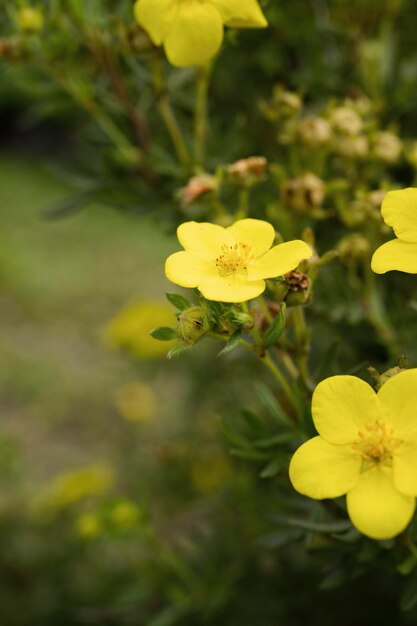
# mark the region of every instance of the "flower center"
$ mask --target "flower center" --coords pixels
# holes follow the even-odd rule
[[[368,464],[380,464],[391,465],[394,452],[402,442],[394,437],[394,432],[392,428],[379,420],[365,424],[364,429],[358,432],[358,439],[352,444],[352,448],[359,453],[364,462]]]
[[[225,276],[245,270],[249,262],[254,259],[254,256],[249,245],[245,243],[240,242],[233,245],[222,245],[219,256],[216,259],[215,263],[220,276]]]

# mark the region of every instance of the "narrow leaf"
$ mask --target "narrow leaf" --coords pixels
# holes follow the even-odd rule
[[[277,342],[285,328],[286,322],[285,311],[286,307],[285,303],[281,303],[280,308],[277,314],[272,323],[269,327],[264,337],[263,342],[265,348],[268,348],[277,343]]]
[[[294,425],[287,415],[279,404],[278,401],[267,386],[261,383],[256,383],[256,390],[261,402],[268,412],[271,417],[278,423],[282,426],[284,425],[287,429],[290,425],[292,429]]]
[[[237,329],[230,337],[223,349],[217,354],[218,357],[223,356],[227,354],[233,350],[239,345],[241,336],[241,329]]]
[[[168,352],[167,357],[169,359],[175,358],[177,357],[190,347],[189,345],[185,344],[181,344],[179,345],[174,347]]]

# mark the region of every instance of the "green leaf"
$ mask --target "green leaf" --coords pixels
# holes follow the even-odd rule
[[[271,417],[278,423],[282,426],[294,428],[294,424],[291,420],[283,410],[278,401],[267,386],[261,383],[257,383],[255,387],[261,402],[268,412]]]
[[[277,343],[277,342],[285,328],[286,322],[285,311],[286,307],[285,303],[281,303],[279,311],[265,334],[263,341],[264,347],[268,348]]]
[[[274,459],[269,462],[261,472],[260,477],[264,479],[271,478],[275,476],[280,472],[283,467],[284,463],[284,459]]]
[[[268,455],[259,451],[257,451],[249,447],[244,449],[238,449],[234,448],[229,451],[234,456],[245,460],[260,461],[265,461]]]
[[[186,344],[181,344],[179,345],[174,347],[168,352],[167,357],[169,359],[176,358],[186,350],[190,348],[190,346]]]
[[[183,311],[192,306],[191,304],[186,298],[179,294],[169,293],[165,293],[166,297],[171,304],[178,309],[178,310]]]
[[[178,339],[178,335],[176,330],[172,328],[168,327],[157,327],[150,331],[150,335],[155,339],[162,341],[171,341],[175,339]]]
[[[403,594],[400,600],[400,606],[401,610],[405,612],[410,610],[414,608],[417,604],[417,578],[413,577],[409,582],[405,589]]]
[[[416,555],[412,554],[406,558],[402,563],[397,566],[397,571],[402,575],[406,576],[410,574],[415,568],[417,565],[417,560]]]
[[[230,337],[223,349],[217,354],[217,357],[223,356],[233,350],[239,345],[241,336],[241,329],[237,329]]]
[[[351,529],[352,526],[349,520],[342,520],[330,522],[316,522],[312,520],[295,518],[291,518],[283,516],[280,516],[274,519],[279,525],[302,529],[308,531],[326,534],[333,534],[346,532]]]

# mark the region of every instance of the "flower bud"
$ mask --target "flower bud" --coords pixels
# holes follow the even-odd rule
[[[204,307],[196,306],[184,310],[180,315],[178,321],[178,331],[186,343],[192,345],[198,342],[208,330],[208,325]]]
[[[368,257],[370,250],[370,245],[367,239],[362,234],[355,233],[342,238],[337,245],[337,250],[341,259],[344,261],[356,260],[360,260]]]
[[[228,173],[232,176],[238,179],[244,180],[252,176],[260,178],[265,171],[267,166],[267,161],[265,157],[261,156],[253,156],[245,159],[241,159],[228,167]]]
[[[332,131],[329,123],[326,119],[319,117],[310,117],[303,120],[299,123],[297,131],[298,137],[301,142],[311,146],[320,145],[328,143],[332,135]]]
[[[309,300],[311,293],[311,282],[307,275],[298,270],[294,270],[284,275],[284,281],[288,289],[285,301],[289,306],[293,306],[305,304]]]
[[[180,197],[180,203],[182,207],[186,207],[202,196],[217,189],[217,183],[216,178],[208,174],[201,174],[191,178],[185,187],[181,188],[179,193]]]
[[[394,367],[389,369],[382,373],[379,373],[375,368],[371,367],[367,368],[369,372],[376,382],[376,389],[379,390],[383,385],[387,381],[401,372],[408,369],[408,358],[404,355],[400,357],[398,365]]]
[[[363,127],[363,122],[361,118],[353,109],[346,107],[337,107],[331,112],[330,123],[335,131],[348,136],[355,136],[359,134]]]
[[[309,173],[301,176],[288,181],[284,184],[282,192],[283,203],[301,213],[306,213],[310,209],[319,206],[323,200],[325,195],[325,187],[323,181],[313,174]]]
[[[401,155],[403,147],[402,141],[394,134],[390,132],[380,132],[374,137],[373,152],[374,156],[383,161],[390,163],[394,163],[398,161]]]
[[[341,140],[337,142],[336,148],[339,153],[343,156],[350,158],[356,159],[360,159],[366,157],[369,152],[369,144],[367,138],[360,135],[355,137],[346,137]]]
[[[263,113],[269,120],[277,122],[278,121],[294,117],[300,112],[302,105],[301,98],[294,92],[287,91],[279,85],[274,88],[272,100],[268,101],[263,101],[260,103],[260,107]]]

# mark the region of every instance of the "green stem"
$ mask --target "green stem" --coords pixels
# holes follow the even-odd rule
[[[314,386],[310,375],[308,363],[308,356],[310,348],[309,341],[309,332],[307,327],[303,308],[300,306],[292,308],[292,316],[294,327],[295,337],[297,345],[297,364],[303,381],[308,390],[312,390]]]
[[[297,415],[299,408],[294,400],[294,396],[288,381],[273,360],[268,350],[265,350],[262,337],[258,328],[254,325],[250,332],[255,342],[255,346],[250,344],[252,350],[256,350],[257,348],[262,362],[271,372],[281,388],[289,403],[295,410]],[[250,315],[250,310],[247,302],[242,302],[242,310],[246,313]]]
[[[153,59],[150,66],[153,79],[153,85],[159,111],[172,142],[178,160],[183,167],[188,170],[190,167],[191,161],[188,149],[182,133],[173,111],[167,94],[163,72],[163,66],[160,59]]]
[[[363,298],[369,321],[373,325],[389,352],[392,358],[397,357],[400,350],[396,334],[389,321],[385,307],[377,287],[374,274],[370,267],[365,266],[365,281]]]
[[[244,183],[239,194],[239,205],[235,215],[235,220],[242,219],[246,218],[249,213],[249,187]]]
[[[288,382],[282,373],[272,359],[267,350],[264,355],[261,359],[262,361],[274,376],[281,388],[289,403],[295,410],[298,415],[298,407],[294,400],[294,396],[290,386]]]
[[[194,124],[194,163],[198,166],[203,166],[205,158],[205,150],[208,133],[208,93],[210,81],[211,71],[210,65],[208,64],[198,68],[197,72],[196,95],[195,117]]]

